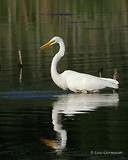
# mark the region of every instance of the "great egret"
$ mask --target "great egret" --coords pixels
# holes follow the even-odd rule
[[[60,59],[64,56],[65,50],[65,45],[63,41],[60,37],[55,37],[50,40],[50,41],[39,48],[40,50],[40,51],[53,44],[58,43],[60,47],[59,51],[54,57],[51,64],[51,76],[55,84],[64,90],[66,90],[68,89],[74,92],[83,92],[81,93],[95,92],[99,91],[99,90],[107,87],[111,88],[118,89],[118,84],[120,83],[116,80],[109,78],[104,78],[93,76],[88,74],[80,73],[75,71],[69,70],[67,70],[60,74],[57,71],[57,64]]]

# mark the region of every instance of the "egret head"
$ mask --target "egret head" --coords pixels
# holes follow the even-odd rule
[[[58,43],[62,41],[63,41],[60,37],[54,36],[56,37],[53,37],[50,41],[39,48],[40,51],[46,48],[51,45],[56,44],[54,43]]]

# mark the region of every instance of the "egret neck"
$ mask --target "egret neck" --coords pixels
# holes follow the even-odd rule
[[[64,56],[65,50],[65,46],[63,40],[61,39],[58,43],[60,48],[58,52],[54,57],[51,64],[51,76],[55,84],[64,89],[64,90],[67,89],[67,86],[63,85],[66,83],[62,83],[64,80],[61,75],[61,73],[60,75],[57,71],[57,65],[59,61],[61,58],[62,57]]]

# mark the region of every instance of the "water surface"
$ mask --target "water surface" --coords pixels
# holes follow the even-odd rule
[[[103,2],[91,1],[87,0],[81,1],[74,0],[69,2],[47,0],[29,1],[31,0],[13,1],[7,0],[1,2],[0,27],[0,63],[1,67],[0,74],[0,155],[1,159],[60,159],[66,160],[85,159],[96,159],[100,160],[109,159],[128,159],[128,131],[127,127],[128,123],[127,108],[128,105],[127,100],[128,93],[127,89],[128,81],[127,73],[128,67],[128,46],[128,13],[127,0],[118,1],[108,0]],[[119,75],[119,80],[120,84],[118,93],[114,95],[111,89],[104,90],[98,94],[77,94],[67,91],[63,91],[56,86],[53,82],[50,75],[50,67],[51,61],[54,55],[59,49],[57,45],[52,46],[41,52],[37,51],[40,46],[51,39],[55,35],[63,38],[66,46],[66,51],[65,55],[58,65],[58,71],[61,72],[67,69],[71,69],[80,72],[98,75],[98,69],[103,68],[103,77],[113,77],[113,69],[117,68]],[[23,63],[23,69],[19,71],[18,66],[17,56],[20,49],[22,53]]]

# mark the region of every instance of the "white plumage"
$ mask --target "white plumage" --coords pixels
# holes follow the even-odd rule
[[[54,57],[52,61],[51,68],[51,75],[53,80],[56,85],[65,90],[69,89],[70,90],[74,92],[81,92],[85,93],[92,92],[96,92],[102,89],[107,87],[111,88],[118,89],[118,84],[120,83],[116,80],[109,78],[102,78],[94,76],[88,74],[80,73],[75,71],[69,70],[67,70],[60,74],[57,71],[57,65],[59,60],[64,56],[65,50],[65,46],[63,40],[59,37],[53,37],[49,42],[44,45],[40,47],[40,51],[41,50],[53,44],[58,43],[60,47],[59,51]]]

